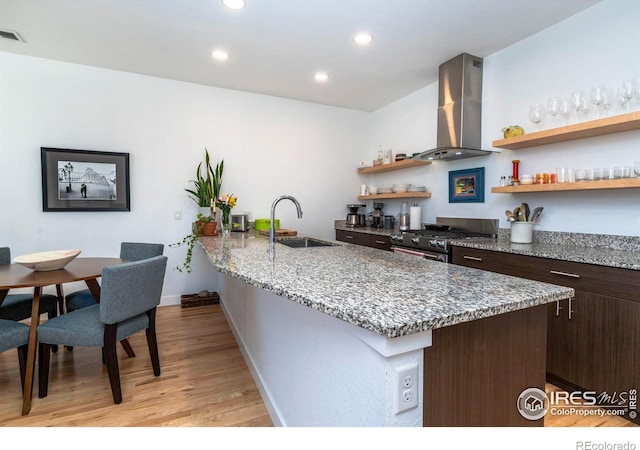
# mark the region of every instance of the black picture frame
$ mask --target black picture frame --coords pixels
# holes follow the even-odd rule
[[[130,211],[130,178],[129,153],[109,152],[41,147],[42,193],[44,212],[97,211]]]
[[[463,170],[449,171],[449,203],[484,203],[484,177],[485,167],[466,169]]]

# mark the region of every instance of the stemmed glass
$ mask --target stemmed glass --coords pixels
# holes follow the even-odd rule
[[[556,126],[555,116],[560,112],[560,107],[561,99],[558,97],[551,97],[548,99],[547,106],[547,113],[551,115],[552,117],[552,127],[555,128]]]
[[[539,131],[539,123],[544,119],[545,115],[545,110],[544,106],[540,104],[536,104],[530,108],[529,115],[529,120],[536,124],[536,131]]]
[[[572,111],[570,102],[566,99],[562,99],[560,103],[560,110],[559,114],[564,117],[565,121],[565,125],[568,125],[568,121],[569,117],[570,116]]]
[[[634,169],[634,174],[638,177],[640,177],[640,161],[635,161],[633,171]]]
[[[594,85],[591,90],[591,103],[595,106],[596,110],[596,119],[600,119],[600,106],[604,103],[606,88],[602,85]]]
[[[586,104],[585,102],[584,93],[581,91],[573,91],[570,98],[571,106],[576,113],[576,123],[579,122],[580,111],[583,109]]]
[[[631,100],[636,93],[636,85],[635,80],[631,79],[623,80],[621,91],[621,95],[624,100],[625,104],[625,112],[629,112],[629,104]]]
[[[604,91],[603,96],[602,107],[604,111],[604,117],[608,117],[608,110],[612,108],[615,100],[615,96],[613,88],[609,88]]]

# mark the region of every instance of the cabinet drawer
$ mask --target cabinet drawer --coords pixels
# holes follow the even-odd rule
[[[389,236],[378,235],[366,233],[353,232],[342,230],[336,230],[336,240],[364,246],[390,251],[391,245]]]
[[[505,254],[503,262],[503,273],[529,279],[571,287],[578,290],[636,301],[640,303],[640,271],[616,268],[544,258],[509,254]]]
[[[502,253],[476,249],[472,248],[460,247],[454,246],[452,249],[452,263],[455,264],[489,271],[502,273],[503,255]]]

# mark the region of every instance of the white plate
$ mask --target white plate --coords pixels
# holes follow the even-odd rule
[[[41,252],[19,256],[13,259],[15,262],[23,266],[31,269],[35,271],[50,271],[60,269],[64,267],[81,253],[81,250],[57,250],[55,251]]]
[[[424,186],[413,186],[407,189],[410,192],[426,192],[426,187]]]
[[[393,192],[392,188],[379,188],[378,191],[379,194],[385,193],[389,193]]]
[[[407,189],[405,188],[394,187],[393,190],[394,193],[403,193],[407,192]]]

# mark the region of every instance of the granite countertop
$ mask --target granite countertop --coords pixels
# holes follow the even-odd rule
[[[500,252],[545,258],[625,269],[640,270],[640,252],[629,250],[598,247],[579,246],[568,244],[564,244],[540,242],[535,242],[531,244],[520,244],[512,243],[507,239],[487,239],[485,240],[462,240],[452,241],[452,245],[479,249]]]
[[[247,233],[231,233],[230,237],[201,237],[199,242],[216,270],[249,284],[266,290],[349,323],[391,338],[460,323],[568,298],[574,295],[573,289],[459,266],[415,258],[356,245],[328,240],[335,246],[292,249],[279,243],[275,243],[275,258],[270,260],[268,238]]]
[[[640,270],[640,238],[633,236],[624,236],[597,234],[588,234],[564,232],[534,231],[533,244],[521,244],[511,243],[509,237],[509,230],[501,229],[497,239],[470,239],[452,240],[451,245],[500,252],[547,258],[582,263],[634,270]],[[368,227],[350,228],[345,226],[345,221],[335,220],[335,229],[381,235],[400,234],[398,230],[377,229]]]

